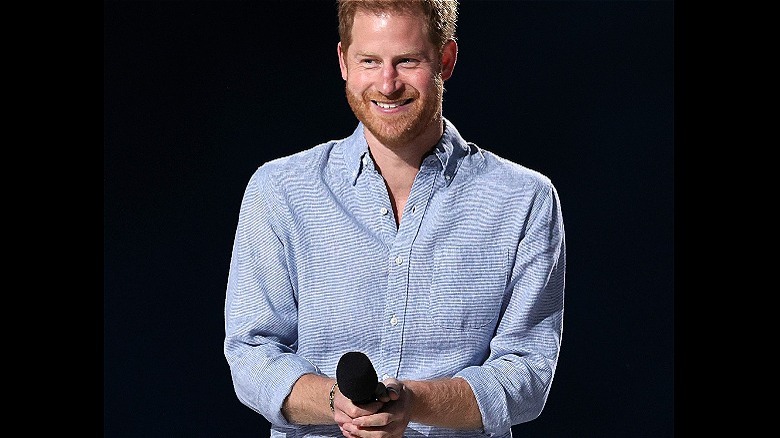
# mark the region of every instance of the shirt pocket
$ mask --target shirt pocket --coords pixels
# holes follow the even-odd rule
[[[432,281],[429,303],[429,312],[435,324],[445,328],[465,330],[481,328],[495,322],[500,312],[503,297],[507,282],[508,250],[495,246],[488,245],[479,247],[451,246],[438,247],[434,252]]]

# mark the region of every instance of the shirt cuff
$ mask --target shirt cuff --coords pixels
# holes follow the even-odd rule
[[[259,399],[256,404],[267,407],[263,411],[267,413],[266,419],[275,426],[290,428],[297,428],[301,426],[287,421],[282,412],[282,406],[286,398],[290,393],[296,381],[305,374],[319,374],[318,369],[308,361],[296,355],[287,353],[280,356],[270,364],[264,372],[266,378],[264,384],[258,394]]]
[[[504,394],[504,389],[496,379],[486,369],[476,366],[472,366],[464,369],[453,376],[455,378],[462,378],[468,382],[473,392],[481,414],[483,426],[483,432],[488,436],[504,435],[511,431],[511,421],[506,400]]]

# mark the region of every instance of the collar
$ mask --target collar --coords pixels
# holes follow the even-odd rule
[[[463,162],[463,158],[473,151],[451,122],[444,118],[444,133],[429,155],[423,158],[422,167],[435,166],[443,174],[445,186],[449,186]],[[374,168],[374,164],[369,152],[367,141],[364,134],[364,125],[360,121],[352,134],[344,140],[344,158],[351,184],[355,185],[360,174],[367,168]]]

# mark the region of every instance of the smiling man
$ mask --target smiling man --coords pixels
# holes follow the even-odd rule
[[[418,1],[344,0],[338,2],[340,41],[336,49],[348,102],[359,122],[352,135],[262,164],[250,179],[241,204],[229,272],[225,308],[225,352],[238,399],[270,421],[272,437],[483,437],[511,437],[511,427],[539,417],[549,394],[560,352],[564,310],[565,240],[559,197],[548,177],[498,156],[465,140],[442,112],[443,83],[452,76],[459,51],[455,36],[457,2],[442,0]],[[349,352],[365,353],[384,385],[374,401],[355,403],[342,393],[335,377],[340,358]]]
[[[345,2],[345,8],[354,8],[341,14],[353,19],[342,23],[342,40],[338,45],[338,55],[342,77],[346,82],[346,96],[351,108],[364,127],[364,134],[377,169],[385,176],[396,221],[400,222],[407,197],[423,158],[439,140],[443,132],[442,104],[443,82],[451,76],[457,57],[457,45],[454,39],[455,10],[442,10],[441,24],[451,26],[452,37],[445,41],[435,43],[428,38],[428,23],[426,17],[398,6],[393,10],[382,4],[358,9],[355,2]]]

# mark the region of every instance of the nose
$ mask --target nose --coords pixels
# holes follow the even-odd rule
[[[383,94],[388,95],[392,94],[397,91],[400,87],[400,82],[398,79],[398,74],[396,66],[391,63],[387,63],[382,67],[381,78],[381,83],[380,90]]]

